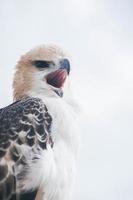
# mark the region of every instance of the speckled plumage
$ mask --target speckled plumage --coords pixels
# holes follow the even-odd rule
[[[21,190],[23,183],[27,177],[28,172],[32,163],[37,162],[37,154],[41,154],[41,150],[47,149],[47,144],[53,145],[51,133],[51,127],[52,119],[46,107],[42,101],[38,98],[31,98],[27,97],[8,106],[0,110],[0,189],[1,187],[0,196],[0,200],[6,200],[11,198],[13,194],[17,192],[19,193],[23,192]],[[28,155],[27,153],[28,150]]]

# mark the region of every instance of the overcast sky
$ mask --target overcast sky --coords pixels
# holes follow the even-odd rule
[[[69,51],[73,59],[73,64],[72,79],[75,96],[85,112],[81,127],[82,131],[81,135],[82,145],[79,156],[79,161],[77,165],[76,196],[75,200],[133,200],[133,102],[133,23],[133,0],[44,0],[0,0],[0,64],[0,107],[5,106],[12,102],[12,77],[15,65],[21,55],[36,45],[47,43],[54,43],[59,44]]]

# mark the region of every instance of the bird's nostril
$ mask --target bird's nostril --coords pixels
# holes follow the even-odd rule
[[[68,59],[63,59],[60,61],[60,65],[61,67],[59,68],[64,69],[66,69],[69,75],[70,71],[70,63]]]

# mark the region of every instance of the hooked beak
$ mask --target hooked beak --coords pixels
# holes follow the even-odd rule
[[[60,67],[61,65],[60,69],[66,69],[69,76],[70,70],[70,63],[68,59],[62,59],[60,62]]]
[[[61,97],[63,96],[63,93],[62,88],[64,84],[66,79],[70,72],[70,63],[68,59],[64,59],[60,60],[60,64],[59,62],[60,67],[59,69],[51,73],[46,76],[47,83],[52,86],[55,93]]]

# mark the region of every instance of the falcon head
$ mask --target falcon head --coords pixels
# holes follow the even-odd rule
[[[36,96],[39,94],[57,98],[62,98],[68,87],[66,87],[68,80],[68,79],[70,72],[70,60],[68,56],[64,51],[64,50],[59,47],[55,45],[43,45],[33,49],[27,53],[23,56],[21,58],[16,67],[16,72],[14,78],[13,84],[14,94],[14,100],[17,100],[25,96]]]

